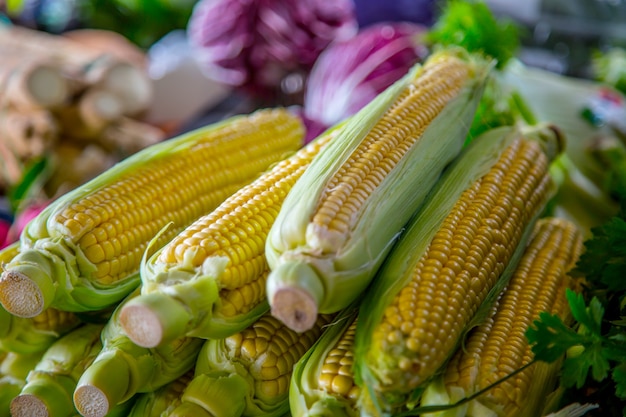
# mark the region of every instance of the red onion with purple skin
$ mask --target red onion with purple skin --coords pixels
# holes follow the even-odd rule
[[[297,74],[304,80],[320,53],[333,41],[347,39],[355,35],[358,29],[353,0],[200,0],[196,5],[190,18],[187,29],[190,43],[199,61],[209,76],[223,83],[240,88],[264,100],[275,100],[280,93],[281,83],[291,74]]]
[[[406,74],[410,67],[423,60],[428,52],[427,48],[420,41],[419,35],[426,32],[426,26],[405,22],[383,22],[364,28],[354,37],[348,40],[335,42],[322,53],[311,71],[305,93],[304,110],[305,117],[324,126],[328,127],[355,113],[394,82]]]

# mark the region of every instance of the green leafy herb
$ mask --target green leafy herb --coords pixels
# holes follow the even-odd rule
[[[482,53],[497,60],[497,68],[502,69],[509,60],[515,56],[520,46],[519,31],[518,27],[511,22],[496,19],[487,5],[481,1],[469,1],[451,0],[446,3],[441,15],[433,27],[427,34],[425,38],[427,42],[434,44],[461,46],[471,52]]]

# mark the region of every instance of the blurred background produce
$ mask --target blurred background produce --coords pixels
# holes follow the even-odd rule
[[[591,347],[603,360],[583,355],[572,366],[580,372],[566,374],[570,389],[564,399],[607,402],[603,412],[619,413],[624,408],[626,356],[611,343],[623,340],[624,289],[617,279],[625,274],[623,233],[626,213],[626,2],[619,0],[486,0],[480,13],[464,11],[443,15],[454,0],[0,0],[0,249],[17,240],[24,225],[52,201],[147,146],[236,114],[249,113],[261,107],[287,106],[305,121],[308,141],[323,130],[354,113],[428,55],[435,43],[451,43],[479,49],[499,59],[497,83],[488,87],[472,127],[474,133],[491,126],[519,121],[555,121],[570,139],[565,153],[552,168],[561,188],[550,206],[551,213],[575,221],[586,232],[588,250],[576,272],[590,280],[585,303],[577,308],[604,312],[603,322],[572,342]]]

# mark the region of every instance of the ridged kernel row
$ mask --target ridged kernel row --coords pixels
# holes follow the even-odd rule
[[[548,160],[536,142],[517,139],[506,149],[491,170],[465,191],[455,205],[412,272],[411,281],[397,295],[386,309],[382,320],[375,330],[373,341],[391,368],[397,371],[397,383],[412,387],[418,386],[433,375],[453,350],[463,331],[480,306],[508,263],[521,238],[524,228],[538,209],[549,189]]]
[[[355,383],[352,369],[354,361],[354,342],[357,320],[355,319],[351,325],[347,328],[335,346],[328,354],[324,360],[318,380],[319,387],[327,392],[353,401],[355,405],[360,393],[360,389]]]
[[[532,361],[533,353],[524,335],[534,320],[538,319],[540,313],[545,311],[565,319],[569,312],[564,290],[570,285],[569,269],[573,268],[582,250],[582,235],[575,225],[562,219],[548,218],[537,221],[535,233],[506,289],[501,295],[500,303],[493,318],[493,325],[488,328],[479,327],[470,339],[479,339],[483,342],[472,347],[477,351],[472,355],[479,358],[473,369],[465,366],[464,377],[461,381],[472,391],[480,390],[496,382]],[[535,367],[533,366],[504,381],[481,397],[482,401],[504,411],[507,416],[523,407],[532,383]]]

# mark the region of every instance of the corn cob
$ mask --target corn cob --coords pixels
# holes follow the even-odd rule
[[[441,368],[454,351],[464,332],[473,325],[473,319],[480,316],[506,283],[519,258],[538,215],[554,192],[554,186],[549,175],[549,164],[565,146],[557,128],[543,125],[523,132],[518,127],[506,127],[492,130],[476,139],[450,168],[433,191],[423,208],[410,223],[377,276],[359,309],[368,317],[358,322],[355,345],[355,370],[357,381],[371,389],[361,391],[363,407],[379,412],[388,411],[401,404],[412,391],[419,389]]]
[[[79,413],[85,417],[103,417],[117,406],[121,406],[139,393],[153,391],[179,378],[193,367],[204,339],[184,337],[176,339],[171,342],[152,349],[144,348],[135,344],[124,334],[119,322],[119,313],[127,301],[139,295],[140,289],[135,289],[126,299],[119,304],[102,330],[101,336],[103,347],[93,362],[81,375],[73,395],[74,404]]]
[[[152,417],[169,416],[172,411],[181,404],[181,397],[183,392],[193,378],[194,369],[192,369],[177,379],[154,391],[140,394],[134,404],[127,417]]]
[[[266,254],[271,269],[267,284],[268,300],[273,314],[294,330],[303,331],[313,324],[318,313],[333,313],[347,307],[366,287],[403,226],[422,203],[426,195],[439,178],[444,167],[460,152],[490,67],[486,62],[448,50],[433,54],[423,66],[417,65],[403,78],[390,87],[350,120],[335,140],[318,155],[287,197],[268,236]]]
[[[569,307],[565,295],[565,289],[572,287],[568,271],[574,267],[582,250],[583,234],[575,225],[567,220],[555,218],[546,218],[538,220],[528,246],[507,286],[493,305],[487,319],[471,332],[463,348],[454,355],[442,376],[427,388],[422,400],[423,405],[452,404],[490,386],[532,362],[533,354],[525,335],[526,331],[542,311],[555,314],[567,322],[570,317]],[[559,363],[550,364],[538,362],[502,382],[470,402],[434,415],[432,417],[472,416],[499,416],[514,417],[543,415],[542,410],[547,393],[551,392]]]
[[[80,320],[75,314],[50,308],[32,318],[20,318],[13,315],[0,306],[0,349],[25,354],[45,350],[58,338],[80,324]],[[15,257],[19,250],[19,243],[14,243],[0,251],[0,273],[3,272],[4,265]]]
[[[139,268],[142,255],[155,235],[160,236],[152,246],[156,250],[197,218],[213,209],[234,192],[254,179],[272,164],[298,149],[303,141],[303,126],[296,116],[282,109],[258,110],[252,115],[235,117],[146,148],[52,203],[28,225],[21,236],[20,252],[7,266],[0,279],[0,301],[11,314],[27,317],[35,316],[49,306],[68,311],[94,311],[117,303],[139,285]],[[173,226],[161,231],[169,224]]]
[[[129,301],[120,313],[121,326],[134,343],[146,347],[154,347],[185,335],[204,338],[223,338],[241,331],[260,318],[269,308],[266,300],[265,285],[269,269],[264,254],[267,233],[292,185],[303,173],[313,158],[337,133],[337,128],[330,131],[302,149],[291,157],[278,163],[269,171],[230,197],[215,210],[197,220],[156,253],[141,269],[142,295]]]
[[[356,329],[358,308],[354,307],[343,310],[335,319],[333,325],[326,330],[312,348],[299,360],[294,369],[290,389],[290,411],[293,416],[306,417],[322,416],[345,417],[356,417],[360,415],[357,402],[361,388],[356,385],[352,372],[354,339]]]
[[[290,381],[294,365],[319,338],[323,330],[332,320],[332,315],[320,315],[312,329],[300,334],[288,328],[268,313],[253,324],[241,332],[224,339],[211,339],[206,341],[202,348],[195,367],[195,376],[181,396],[182,404],[171,413],[171,417],[206,415],[216,417],[264,416],[268,417],[281,416],[289,410],[288,398]]]
[[[73,404],[72,397],[76,383],[84,370],[91,364],[102,347],[100,336],[103,325],[93,324],[85,324],[62,337],[49,347],[43,355],[41,359],[27,377],[26,382],[19,395],[14,398],[11,404],[11,413],[13,417],[42,416],[74,416],[77,412]]]

